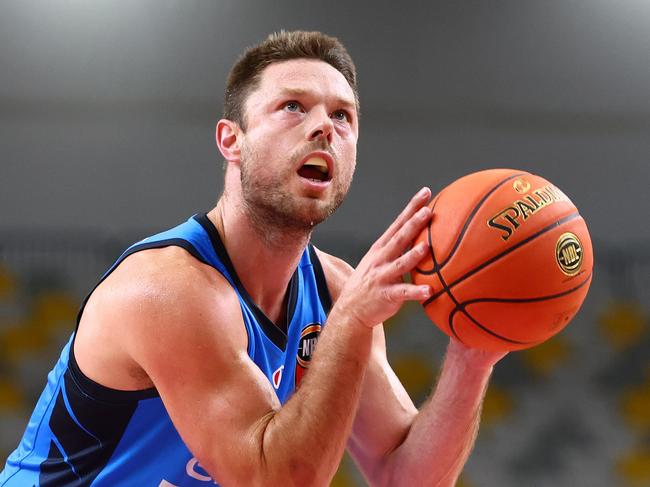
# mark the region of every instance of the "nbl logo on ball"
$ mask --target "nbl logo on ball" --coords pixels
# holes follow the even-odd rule
[[[559,266],[563,273],[567,275],[572,276],[579,272],[582,262],[583,251],[582,246],[577,236],[572,233],[565,233],[560,236],[556,245],[556,259]]]
[[[319,336],[322,328],[321,324],[317,323],[311,323],[304,328],[301,333],[296,358],[295,385],[298,386],[303,376],[309,367],[312,356],[318,341]]]

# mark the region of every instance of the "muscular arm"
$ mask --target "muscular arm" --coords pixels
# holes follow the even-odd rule
[[[401,283],[400,275],[420,261],[426,249],[421,245],[402,255],[404,249],[431,216],[425,205],[430,193],[426,191],[416,196],[385,234],[375,243],[348,281],[329,317],[310,367],[298,390],[284,406],[280,405],[271,384],[247,355],[247,339],[237,297],[222,276],[206,266],[174,254],[182,250],[162,250],[150,261],[138,254],[130,257],[104,282],[111,289],[118,290],[101,302],[101,292],[97,300],[103,310],[110,309],[111,321],[119,323],[124,336],[121,340],[127,354],[143,371],[156,387],[175,426],[189,448],[215,480],[224,486],[233,485],[328,485],[339,463],[351,430],[372,343],[373,326],[392,315],[405,300],[426,299],[430,293],[428,287]]]
[[[134,355],[157,387],[173,422],[190,449],[216,481],[223,485],[326,485],[336,469],[350,428],[370,345],[371,329],[355,326],[333,314],[321,337],[318,353],[298,392],[282,408],[267,379],[247,355],[246,342],[239,304],[231,293],[221,292],[218,310],[213,311],[200,303],[212,297],[199,280],[196,286],[182,288],[178,312],[163,308],[167,316],[150,320],[151,328],[135,339],[139,350],[134,350]],[[141,346],[145,340],[151,342],[145,347]],[[191,301],[193,309],[187,309]]]
[[[442,371],[434,392],[421,408],[417,410],[387,361],[383,328],[379,326],[374,330],[373,344],[358,409],[349,443],[349,450],[371,485],[384,485],[453,486],[459,476],[473,446],[479,424],[481,405],[493,366],[504,354],[492,354],[469,349],[454,340],[450,342]],[[352,271],[344,262],[321,253],[333,298]]]
[[[467,349],[456,341],[450,341],[441,373],[434,392],[420,409],[405,430],[400,431],[401,437],[391,444],[384,442],[384,452],[375,451],[376,456],[365,455],[363,447],[369,439],[362,429],[354,438],[358,438],[357,449],[362,467],[374,485],[391,485],[454,486],[472,449],[478,429],[482,402],[496,357],[476,351]]]
[[[384,458],[384,468],[376,472],[377,485],[395,485],[454,486],[458,478],[473,446],[479,426],[481,406],[493,365],[503,354],[496,355],[468,349],[453,339],[449,345],[441,373],[434,392],[415,417],[404,440]]]

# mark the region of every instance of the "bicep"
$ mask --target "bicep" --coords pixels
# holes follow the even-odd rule
[[[383,325],[375,328],[371,358],[366,372],[359,405],[352,432],[348,445],[350,453],[367,478],[373,479],[387,455],[401,444],[408,434],[411,425],[417,413],[417,409],[387,360]]]
[[[154,383],[174,425],[187,446],[214,478],[224,484],[239,484],[244,476],[249,475],[259,457],[261,440],[266,426],[280,406],[278,399],[263,373],[247,354],[247,338],[238,302],[220,303],[218,312],[206,307],[198,312],[189,302],[186,311],[175,316],[167,316],[158,321],[153,316],[149,324],[141,327],[141,334],[134,336],[135,357]]]

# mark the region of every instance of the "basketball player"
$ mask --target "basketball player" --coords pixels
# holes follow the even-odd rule
[[[309,244],[312,230],[335,210],[347,193],[355,168],[359,118],[355,68],[345,48],[335,39],[319,33],[283,32],[248,50],[232,69],[227,85],[224,116],[216,126],[216,142],[226,162],[224,191],[215,208],[127,249],[81,306],[77,329],[51,373],[19,447],[10,456],[0,478],[0,486],[202,486],[213,482],[226,486],[326,486],[332,480],[346,446],[371,485],[453,486],[465,463],[477,432],[480,406],[493,365],[503,356],[471,350],[452,340],[435,393],[418,412],[387,362],[382,322],[393,315],[406,300],[426,300],[431,289],[402,282],[402,276],[416,266],[428,249],[408,245],[431,219],[428,188],[418,192],[355,268]]]

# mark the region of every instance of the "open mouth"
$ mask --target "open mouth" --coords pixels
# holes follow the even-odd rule
[[[331,178],[327,162],[321,157],[314,156],[308,159],[297,171],[300,176],[304,178],[319,182],[328,182]]]

